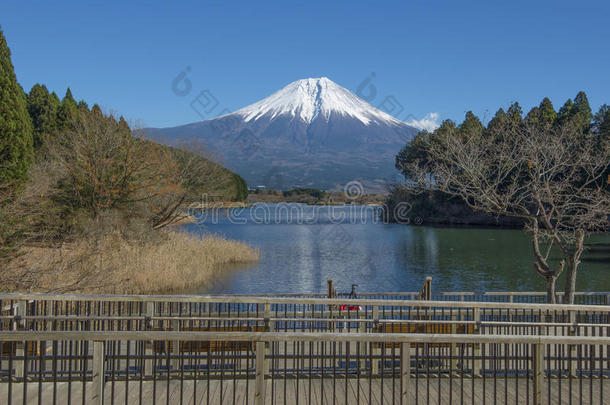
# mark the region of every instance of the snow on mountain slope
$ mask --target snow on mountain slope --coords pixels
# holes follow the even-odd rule
[[[260,101],[228,114],[213,119],[171,128],[148,129],[147,133],[155,139],[170,144],[186,144],[199,141],[228,168],[241,175],[250,186],[265,185],[272,188],[284,189],[301,186],[329,189],[342,189],[345,184],[353,180],[361,181],[370,190],[383,190],[385,184],[394,181],[398,173],[394,166],[396,153],[419,131],[372,106],[343,87],[326,78],[311,78],[296,81]],[[280,182],[269,179],[282,178]]]
[[[295,81],[265,99],[236,111],[233,114],[242,116],[245,122],[255,121],[263,117],[273,119],[281,115],[288,115],[298,118],[306,123],[310,123],[317,118],[323,117],[328,122],[332,114],[337,114],[348,117],[352,117],[367,125],[372,122],[390,125],[399,125],[403,123],[386,113],[372,106],[349,91],[325,77],[304,79]]]

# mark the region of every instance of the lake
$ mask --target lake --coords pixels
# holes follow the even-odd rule
[[[227,266],[220,277],[211,285],[192,289],[189,293],[237,293],[241,294],[326,292],[326,279],[333,278],[338,291],[349,291],[351,284],[357,284],[359,291],[381,292],[388,291],[418,291],[426,276],[433,277],[433,291],[544,291],[544,280],[534,272],[530,238],[522,230],[474,228],[451,228],[382,223],[378,219],[379,208],[359,206],[311,206],[300,204],[258,204],[254,207],[205,211],[197,215],[198,223],[183,225],[187,231],[198,234],[214,234],[243,241],[259,249],[261,253],[260,262],[253,264]],[[594,235],[588,242],[589,250],[584,254],[579,273],[578,291],[610,291],[610,234]],[[558,290],[563,290],[563,280],[559,281]]]

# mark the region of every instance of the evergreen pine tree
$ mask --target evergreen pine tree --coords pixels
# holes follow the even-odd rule
[[[33,151],[32,125],[27,109],[26,98],[22,88],[18,83],[11,60],[11,54],[2,30],[0,28],[0,182],[16,184],[22,181],[26,178],[29,165],[32,159]]]
[[[501,107],[496,113],[494,117],[488,124],[486,132],[491,135],[497,134],[503,131],[506,127],[508,121],[508,117],[505,111]]]
[[[72,95],[70,88],[68,87],[65,95],[58,110],[58,129],[61,131],[70,128],[71,122],[78,110],[78,106],[75,100]]]
[[[525,122],[529,125],[532,126],[536,126],[540,125],[541,121],[541,112],[539,107],[533,107],[528,113],[525,118]]]
[[[600,109],[594,118],[594,128],[597,135],[601,137],[605,137],[606,139],[610,140],[610,106],[603,104]]]
[[[59,107],[59,101],[56,96],[53,96],[44,85],[36,84],[32,88],[27,98],[28,104],[28,109],[33,125],[34,149],[41,146],[45,137],[53,136],[57,129],[57,115]]]
[[[572,116],[573,116],[573,111],[574,105],[571,99],[568,99],[560,109],[557,116],[557,122],[560,126],[570,121]]]
[[[84,100],[80,100],[78,103],[78,108],[79,110],[88,111],[89,109],[88,105]]]
[[[507,119],[514,124],[521,124],[522,122],[522,118],[523,112],[521,107],[519,103],[518,102],[514,102],[509,108],[507,111]]]
[[[468,111],[465,116],[465,119],[461,125],[459,126],[459,130],[461,134],[479,136],[483,133],[484,127],[480,120],[478,118],[472,111]]]
[[[103,113],[100,106],[98,104],[94,104],[92,108],[91,107],[91,112],[100,116],[104,115],[103,114]]]
[[[585,93],[582,91],[577,94],[574,100],[574,106],[572,112],[572,119],[574,123],[581,131],[585,132],[589,130],[591,126],[591,122],[593,118],[593,114],[587,97]]]
[[[540,123],[544,125],[551,125],[555,122],[557,118],[557,114],[554,108],[552,103],[549,98],[545,97],[540,104],[539,109],[539,115]]]
[[[532,126],[536,126],[547,127],[554,124],[556,120],[557,115],[551,102],[548,98],[544,98],[538,107],[533,107],[530,111],[525,118],[525,120],[528,124]]]

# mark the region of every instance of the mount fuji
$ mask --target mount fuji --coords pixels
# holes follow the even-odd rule
[[[383,190],[386,184],[396,178],[397,172],[394,167],[395,155],[419,130],[374,107],[343,87],[324,77],[298,80],[264,99],[231,113],[213,119],[171,128],[149,128],[146,133],[152,138],[171,145],[201,142],[210,153],[219,158],[220,163],[244,177],[250,187],[264,186],[276,189],[287,189],[295,187],[308,187],[324,189],[342,189],[349,181],[360,181],[368,192],[378,192]]]

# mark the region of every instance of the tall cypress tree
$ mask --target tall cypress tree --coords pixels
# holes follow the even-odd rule
[[[65,95],[58,110],[58,128],[61,132],[69,128],[74,117],[78,110],[78,106],[75,100],[69,87],[68,87]]]
[[[494,117],[488,124],[486,133],[491,136],[496,135],[500,133],[507,127],[508,118],[506,113],[501,107],[496,113]]]
[[[585,132],[589,130],[591,126],[591,122],[593,118],[593,114],[587,97],[585,93],[581,90],[574,99],[574,106],[572,112],[572,119],[574,123],[581,131]]]
[[[533,107],[528,113],[525,118],[525,122],[529,125],[532,126],[536,126],[540,125],[540,115],[541,115],[539,107]]]
[[[59,106],[59,101],[56,96],[49,93],[45,85],[35,84],[30,91],[27,97],[28,105],[28,110],[32,120],[34,128],[34,149],[41,146],[45,138],[54,135],[57,129],[57,117]]]
[[[600,153],[606,153],[610,161],[610,106],[603,104],[597,114],[595,114],[593,122],[593,130],[598,140]],[[610,190],[610,167],[608,167],[602,179],[602,183]]]
[[[599,136],[604,137],[610,141],[610,106],[605,104],[600,107],[600,109],[594,118],[594,125],[595,131]]]
[[[0,170],[0,181],[16,184],[24,180],[27,175],[27,171],[32,159],[33,151],[33,144],[32,125],[27,109],[26,98],[22,88],[18,83],[11,60],[11,54],[2,30],[0,28]]]
[[[465,119],[461,125],[460,123],[459,129],[460,133],[466,135],[472,135],[479,136],[483,133],[484,127],[479,119],[472,111],[468,111],[465,116]]]
[[[533,107],[527,115],[525,121],[530,125],[536,126],[547,127],[554,124],[556,120],[557,115],[551,102],[548,98],[544,98],[538,107]]]
[[[561,125],[565,124],[570,121],[572,116],[573,116],[573,112],[574,104],[571,99],[568,99],[560,109],[557,116],[557,122],[560,126]]]
[[[515,102],[508,108],[507,113],[507,119],[514,124],[520,124],[522,123],[522,119],[523,111],[519,103]]]
[[[539,109],[540,124],[545,125],[551,125],[555,122],[557,118],[557,114],[554,108],[552,103],[549,98],[545,97],[540,104]]]

